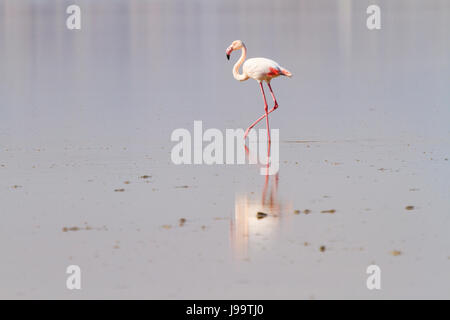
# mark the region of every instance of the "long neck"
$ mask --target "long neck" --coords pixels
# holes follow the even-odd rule
[[[248,75],[244,74],[239,74],[239,69],[241,65],[242,65],[246,58],[247,48],[246,50],[245,44],[242,48],[242,52],[241,56],[234,66],[233,69],[233,75],[236,80],[240,81],[244,81],[248,79],[249,78]]]

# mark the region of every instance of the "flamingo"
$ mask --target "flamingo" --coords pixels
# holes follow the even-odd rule
[[[228,60],[230,59],[230,55],[232,51],[243,49],[242,50],[241,56],[234,66],[232,71],[235,79],[239,81],[244,81],[250,78],[258,81],[262,94],[266,112],[247,128],[244,135],[245,140],[250,130],[259,122],[264,118],[266,118],[266,123],[268,142],[269,147],[271,142],[270,137],[269,122],[268,115],[278,108],[278,103],[273,92],[270,82],[273,79],[279,76],[284,76],[291,77],[292,73],[282,67],[276,62],[270,59],[264,58],[252,58],[245,61],[247,52],[245,44],[240,40],[235,40],[226,50],[226,55]],[[263,81],[266,81],[268,87],[274,102],[274,105],[272,109],[268,110],[268,106],[265,95],[263,85]],[[239,73],[239,68],[243,63],[242,74]]]

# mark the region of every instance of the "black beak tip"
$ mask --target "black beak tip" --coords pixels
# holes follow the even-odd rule
[[[229,60],[230,59],[230,55],[228,54],[226,54],[227,59]]]

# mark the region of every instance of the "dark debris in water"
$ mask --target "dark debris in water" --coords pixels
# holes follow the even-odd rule
[[[82,230],[78,227],[64,227],[62,231],[64,232],[73,231],[77,231]]]
[[[298,210],[294,210],[294,214],[300,215],[298,214],[302,213],[306,215],[310,214],[311,212],[311,210],[307,209],[306,209],[302,211],[297,209]]]
[[[403,253],[399,250],[393,250],[392,252],[391,250],[391,255],[395,256],[399,256]]]
[[[268,214],[263,212],[257,212],[257,219],[262,219],[268,216]]]

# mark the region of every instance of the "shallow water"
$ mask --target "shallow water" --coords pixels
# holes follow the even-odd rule
[[[0,198],[2,223],[0,227],[0,298],[256,298],[318,299],[325,298],[449,298],[450,237],[449,164],[450,152],[449,107],[450,45],[450,4],[446,1],[378,1],[382,9],[382,30],[369,32],[366,27],[366,8],[371,3],[363,1],[126,1],[78,1],[82,9],[82,31],[69,31],[65,27],[67,1],[0,1]],[[266,181],[256,165],[174,165],[170,158],[172,130],[183,127],[192,131],[194,120],[202,120],[205,128],[245,128],[264,111],[256,81],[238,82],[230,74],[237,53],[227,62],[224,51],[232,40],[244,39],[251,57],[262,56],[274,59],[293,73],[295,77],[275,79],[272,84],[281,107],[269,116],[272,128],[280,129],[280,172]],[[78,264],[82,270],[82,291],[69,291],[65,286],[67,265]],[[382,270],[382,291],[366,289],[366,267],[376,263]]]

